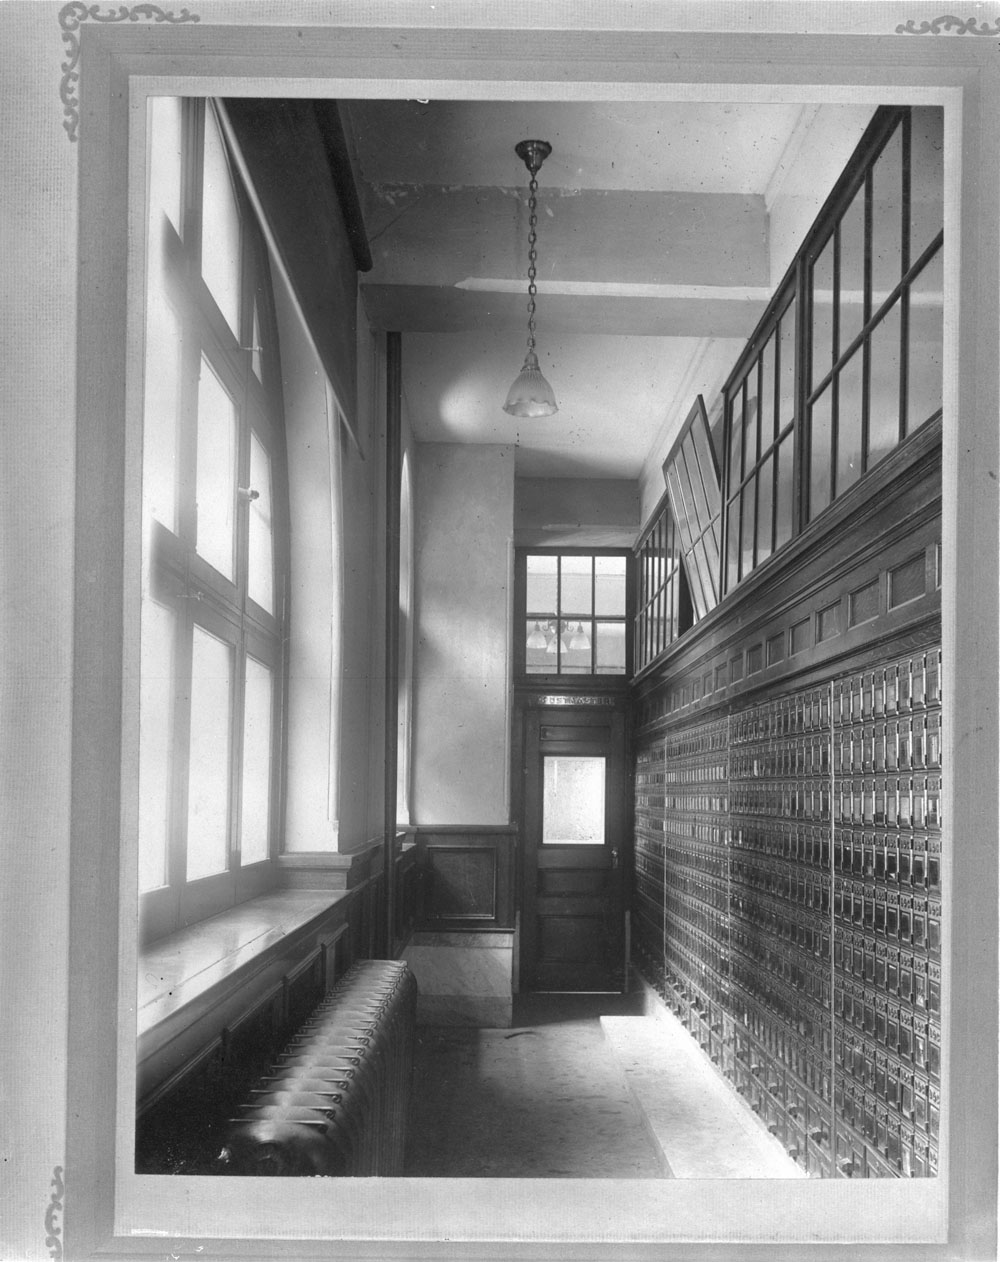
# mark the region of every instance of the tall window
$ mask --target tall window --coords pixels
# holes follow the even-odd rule
[[[287,548],[285,470],[275,330],[265,247],[236,173],[215,108],[206,101],[155,97],[150,104],[148,253],[143,470],[143,585],[140,668],[140,884],[146,937],[154,937],[254,894],[267,885],[279,820],[285,554]]]
[[[518,591],[522,606],[521,623],[524,629],[524,673],[528,675],[625,675],[629,667],[626,636],[628,554],[622,550],[566,551],[539,549],[518,555]]]

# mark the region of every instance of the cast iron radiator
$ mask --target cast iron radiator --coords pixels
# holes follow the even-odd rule
[[[291,1039],[232,1123],[219,1160],[222,1174],[268,1176],[388,1176],[401,1174],[413,1054],[417,986],[404,962],[367,960],[352,965]]]

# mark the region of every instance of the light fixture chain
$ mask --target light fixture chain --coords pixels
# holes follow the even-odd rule
[[[528,351],[535,350],[535,300],[537,292],[536,277],[537,252],[536,248],[537,232],[537,196],[538,184],[536,175],[532,172],[529,187],[529,245],[528,258],[529,262],[528,273]]]

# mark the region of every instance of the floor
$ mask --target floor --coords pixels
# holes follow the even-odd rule
[[[408,1177],[567,1178],[797,1178],[806,1177],[715,1070],[671,1013],[644,1017],[640,995],[528,995],[515,997],[513,1026],[506,1029],[477,1029],[466,1026],[419,1026],[405,1170]]]
[[[412,1177],[565,1178],[667,1178],[667,1173],[600,1023],[603,1014],[626,1015],[637,1010],[633,996],[516,996],[511,1029],[476,1029],[465,1026],[419,1026],[405,1175]]]

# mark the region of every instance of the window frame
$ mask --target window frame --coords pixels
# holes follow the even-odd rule
[[[176,532],[153,518],[143,563],[149,586],[143,597],[168,608],[174,616],[174,700],[170,717],[166,883],[139,892],[141,935],[145,943],[251,898],[274,886],[284,813],[287,682],[287,618],[289,554],[289,510],[276,317],[266,243],[230,149],[231,143],[210,99],[185,97],[182,101],[182,166],[179,231],[164,215],[162,222],[164,296],[175,313],[181,340],[177,405]],[[192,879],[187,878],[187,798],[190,769],[191,650],[195,626],[220,639],[232,649],[225,870]],[[230,579],[197,552],[197,449],[199,376],[204,370],[212,371],[234,405],[236,439],[233,454],[233,571]],[[240,287],[239,330],[232,330],[200,272],[203,135],[210,111],[225,153],[240,225]],[[271,671],[270,770],[267,856],[243,865],[241,858],[244,705],[248,656]],[[269,460],[272,522],[273,613],[249,596],[251,434],[257,437]],[[149,251],[157,249],[156,227],[149,226]]]
[[[634,664],[630,628],[634,625],[633,576],[633,558],[631,549],[624,547],[564,547],[526,546],[515,549],[514,642],[515,646],[514,673],[520,683],[549,687],[573,684],[589,686],[593,683],[620,683],[632,679]],[[622,672],[573,671],[567,672],[527,672],[525,628],[529,617],[535,616],[527,611],[527,560],[528,556],[577,557],[617,557],[625,560],[624,580],[625,602],[622,615],[597,615],[596,610],[588,616],[593,627],[600,623],[622,623],[624,627],[625,666]],[[557,586],[557,607],[555,615],[557,621],[578,621],[574,616],[564,617],[559,604],[559,591]],[[592,665],[596,662],[596,630],[591,643]],[[596,575],[592,566],[592,594]]]
[[[942,413],[940,407],[912,426],[908,426],[909,300],[914,284],[943,250],[943,227],[926,243],[915,260],[908,257],[912,176],[910,165],[912,106],[880,106],[814,222],[722,390],[725,401],[721,589],[723,598],[737,589],[742,581],[783,549],[847,491],[862,482],[872,467]],[[739,487],[734,486],[733,458],[738,405],[746,399],[746,382],[757,371],[757,396],[760,400],[760,360],[785,311],[795,303],[794,411],[790,423],[777,425],[773,446],[765,453],[759,445],[760,417],[756,421],[755,463],[748,467],[740,451]],[[898,131],[902,145],[902,175],[900,197],[901,264],[898,280],[876,307],[872,303],[872,176],[879,159]],[[899,423],[896,443],[870,464],[870,340],[897,305],[900,313],[899,351]],[[841,225],[861,189],[865,189],[864,228],[863,311],[861,325],[842,351],[837,342],[840,285]],[[862,359],[861,470],[840,493],[836,486],[839,388],[840,376],[860,352]],[[757,476],[767,458],[785,441],[792,441],[791,534],[777,544],[777,466],[772,467],[770,550],[758,561]],[[830,365],[813,385],[814,277],[816,264],[832,240],[833,244],[832,356]],[[814,406],[828,388],[831,392],[830,498],[816,514],[809,511]],[[754,515],[752,561],[744,571],[741,541],[746,537],[745,514],[751,477]],[[780,368],[775,364],[773,398],[777,415]],[[736,547],[736,576],[731,574],[730,553]],[[743,443],[742,425],[738,441]]]

